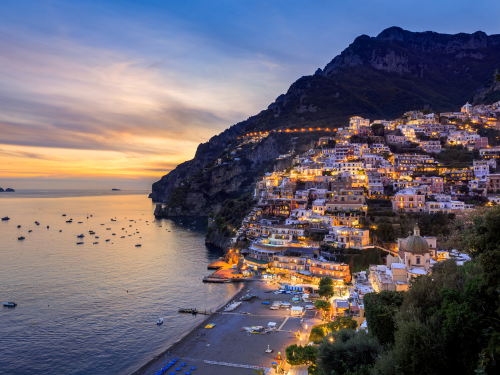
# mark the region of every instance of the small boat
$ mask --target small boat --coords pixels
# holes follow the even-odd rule
[[[70,220],[67,220],[66,223],[72,223],[72,222],[71,218]]]
[[[59,230],[59,232],[62,232],[62,230]]]
[[[125,236],[121,236],[120,238],[125,238]]]
[[[163,323],[163,319],[161,316],[159,319],[158,317],[157,324],[157,325],[161,325]]]
[[[35,221],[35,224],[37,225],[41,224],[37,221]]]
[[[23,236],[19,237],[18,236],[18,240],[23,240],[26,238]]]
[[[84,223],[82,222],[78,222],[78,224]]]
[[[47,229],[49,229],[49,226],[47,224]]]
[[[27,231],[30,233],[33,231],[31,230]]]
[[[76,236],[79,238],[83,238],[84,236],[84,234],[81,234]]]
[[[9,220],[11,219],[7,216],[5,217],[4,217],[0,220],[5,221]]]
[[[141,247],[141,244],[136,244],[135,247]]]
[[[104,241],[108,242],[111,240],[109,239],[107,239]]]
[[[98,242],[93,242],[93,244],[98,244]]]
[[[116,235],[116,233],[112,233],[112,235]]]
[[[97,239],[99,239],[99,237],[97,236],[94,237]]]
[[[95,233],[95,232],[91,230],[90,229],[89,234],[94,235]]]
[[[65,215],[67,214],[62,214],[63,217],[67,216]]]
[[[17,228],[21,228],[21,225],[18,225]]]
[[[17,306],[17,303],[13,302],[3,302],[3,306],[9,307],[13,307]]]
[[[111,219],[111,221],[117,221],[115,219]]]
[[[83,244],[85,243],[83,242],[77,242],[76,244],[78,245]]]

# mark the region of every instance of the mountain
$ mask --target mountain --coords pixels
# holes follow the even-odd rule
[[[474,104],[489,103],[500,100],[500,84],[494,82],[493,76],[496,69],[500,68],[500,35],[488,35],[481,31],[470,34],[461,33],[452,35],[429,32],[410,32],[397,27],[392,27],[382,31],[377,37],[360,36],[339,55],[313,75],[302,77],[292,84],[286,94],[282,94],[266,109],[244,121],[232,126],[198,147],[194,159],[182,163],[154,184],[150,197],[155,201],[169,204],[165,214],[180,215],[205,215],[211,212],[218,213],[229,199],[235,199],[252,189],[252,184],[258,176],[275,168],[286,168],[292,160],[276,159],[293,148],[297,151],[307,149],[320,134],[303,133],[299,136],[286,133],[273,133],[251,147],[236,148],[237,137],[250,132],[262,132],[279,129],[309,127],[337,127],[346,125],[350,117],[356,115],[371,119],[396,119],[406,111],[427,108],[440,112],[457,110],[468,101]],[[218,164],[218,158],[225,162]]]

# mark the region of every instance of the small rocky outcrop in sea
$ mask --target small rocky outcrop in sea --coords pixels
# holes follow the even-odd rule
[[[7,192],[15,192],[15,190],[11,188],[8,188],[4,191]]]

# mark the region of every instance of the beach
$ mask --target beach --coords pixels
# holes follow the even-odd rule
[[[251,281],[243,284],[241,289],[230,301],[238,301],[244,295],[248,293],[256,295],[252,300],[244,302],[232,312],[226,313],[222,311],[225,304],[218,312],[208,316],[204,321],[163,352],[149,361],[131,374],[134,375],[149,375],[158,371],[162,366],[168,364],[173,358],[178,358],[178,362],[163,374],[175,373],[175,368],[181,367],[180,363],[186,363],[186,372],[191,367],[197,366],[191,374],[218,374],[222,375],[239,374],[253,374],[253,368],[236,367],[224,365],[208,363],[204,361],[222,362],[238,365],[272,367],[271,362],[279,363],[278,352],[283,357],[287,346],[293,344],[306,344],[308,335],[312,326],[321,322],[315,315],[314,310],[305,310],[302,325],[300,317],[290,317],[290,310],[269,310],[270,305],[261,303],[265,300],[290,302],[291,294],[274,294],[265,292],[272,289],[277,290],[279,286],[267,281]],[[264,334],[247,333],[242,327],[261,326],[267,327],[270,321],[277,323],[278,331]],[[211,329],[204,328],[209,323],[214,323],[215,327]],[[302,342],[295,334],[301,330]],[[308,303],[301,302],[292,306],[304,306]],[[274,351],[271,353],[264,352],[268,348]]]

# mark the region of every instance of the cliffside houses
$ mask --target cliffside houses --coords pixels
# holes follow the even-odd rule
[[[369,212],[369,199],[390,200],[393,212],[420,214],[452,213],[459,214],[473,205],[471,199],[500,191],[500,174],[496,174],[497,164],[496,160],[500,155],[500,146],[493,146],[499,141],[480,136],[482,129],[500,129],[500,104],[472,106],[468,103],[458,112],[435,114],[428,111],[408,111],[400,119],[371,121],[357,116],[352,117],[344,129],[332,127],[333,135],[319,138],[316,147],[302,154],[289,153],[282,157],[293,158],[293,165],[286,170],[268,173],[255,185],[254,196],[258,203],[244,220],[234,239],[249,239],[250,245],[242,250],[248,266],[284,275],[293,275],[313,279],[329,275],[339,283],[350,280],[349,266],[323,259],[321,245],[334,249],[351,249],[358,251],[371,247],[370,229],[363,224]],[[370,272],[356,275],[362,290],[405,290],[412,277],[428,273],[433,263],[451,257],[464,261],[463,255],[437,250],[435,238],[421,236],[417,227],[412,237],[398,240],[397,256],[388,256],[386,265],[370,267]],[[462,149],[470,153],[453,161],[440,162],[442,153]],[[257,142],[269,134],[254,133],[242,138],[242,142]],[[488,196],[489,204],[500,204],[500,198]]]

